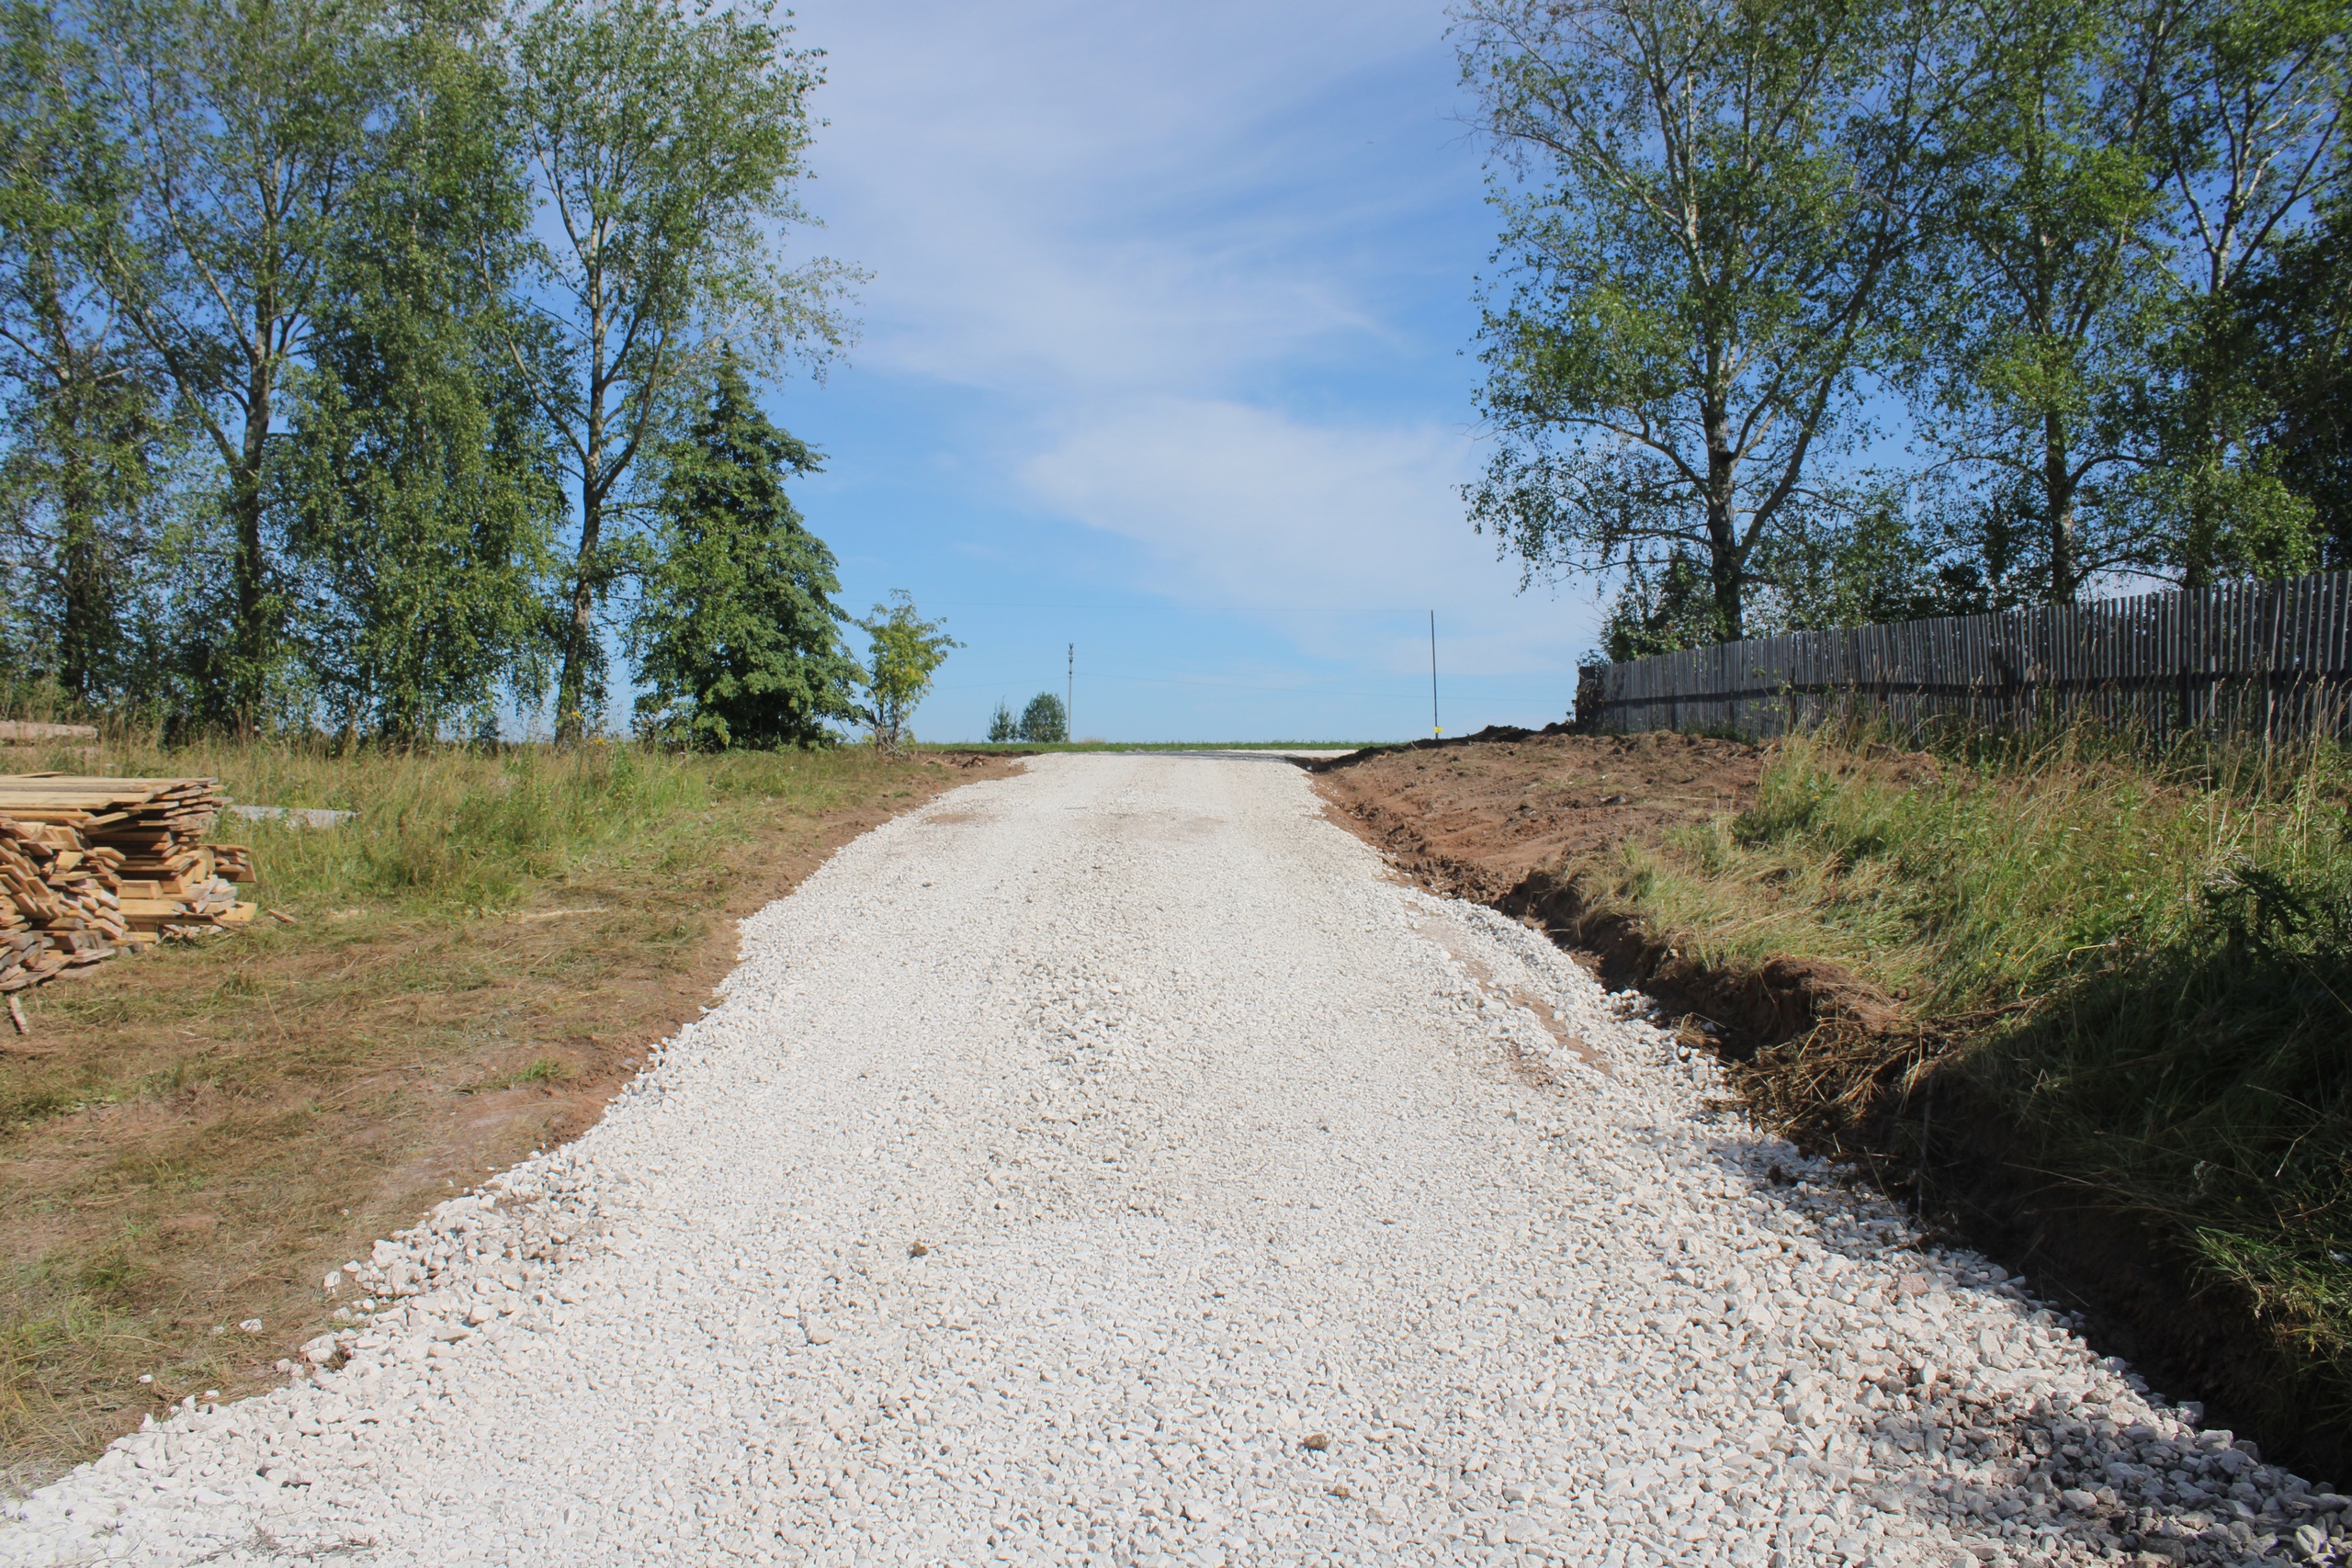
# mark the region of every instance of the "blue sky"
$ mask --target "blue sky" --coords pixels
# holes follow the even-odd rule
[[[902,587],[963,640],[915,723],[929,740],[977,738],[995,703],[1063,688],[1066,646],[1077,643],[1077,731],[1114,739],[1384,739],[1429,732],[1428,613],[1437,612],[1442,712],[1447,732],[1561,716],[1599,618],[1589,587],[1518,593],[1518,573],[1467,527],[1454,487],[1477,468],[1472,289],[1495,232],[1441,7],[1423,4],[958,5],[813,0],[798,7],[798,41],[829,56],[808,205],[827,225],[792,243],[865,266],[861,340],[826,378],[777,388],[771,412],[829,454],[828,472],[801,487],[801,510],[837,552],[854,612]]]

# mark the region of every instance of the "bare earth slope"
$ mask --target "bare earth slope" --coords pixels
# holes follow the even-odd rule
[[[1705,737],[1649,733],[1631,736],[1532,735],[1517,741],[1458,741],[1368,752],[1318,765],[1318,788],[1346,813],[1349,824],[1418,880],[1442,892],[1489,902],[1509,892],[1532,871],[1748,803],[1766,758],[1758,745]]]
[[[1494,915],[1396,885],[1283,761],[1055,755],[873,831],[752,920],[726,998],[581,1140],[378,1250],[361,1277],[406,1292],[313,1383],[175,1416],[0,1517],[0,1561],[460,1563],[1906,1563],[2094,1559],[2119,1551],[2118,1532],[2189,1528],[2134,1511],[2128,1460],[2283,1480],[2150,1407],[2047,1314],[1972,1258],[1907,1251],[1903,1224],[1702,1102],[1709,1077],[1542,939]]]

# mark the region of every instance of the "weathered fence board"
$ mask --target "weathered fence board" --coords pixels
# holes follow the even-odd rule
[[[1587,670],[1579,690],[1578,715],[1606,730],[1710,729],[1769,736],[1837,716],[1875,712],[1908,732],[1942,725],[2003,728],[2088,716],[2160,735],[2193,728],[2257,732],[2278,738],[2318,733],[2352,739],[2352,573],[2335,572],[2281,582],[2242,582],[2089,604],[1761,637]]]

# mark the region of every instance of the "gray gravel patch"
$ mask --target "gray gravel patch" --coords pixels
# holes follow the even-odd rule
[[[360,1316],[268,1396],[178,1412],[0,1514],[6,1562],[1078,1564],[1765,1564],[2286,1561],[2334,1552],[2346,1507],[2146,1392],[2026,1289],[1978,1257],[1924,1249],[1902,1216],[1710,1103],[1713,1070],[1529,931],[1397,885],[1369,849],[1327,821],[1295,770],[1238,761],[1053,755],[871,832],[744,926],[744,957],[716,1010],[678,1034],[596,1128],[352,1261]]]

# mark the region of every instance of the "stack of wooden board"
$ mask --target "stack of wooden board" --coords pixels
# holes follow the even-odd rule
[[[232,883],[254,877],[250,852],[242,845],[209,843],[206,838],[222,802],[217,779],[129,779],[28,773],[0,776],[0,991],[14,990],[168,934],[250,921],[254,906],[237,901]]]
[[[71,827],[22,823],[0,818],[0,887],[6,894],[0,911],[0,989],[21,989],[69,968],[93,964],[109,956],[130,937],[120,914],[111,863],[119,856],[92,850]]]

